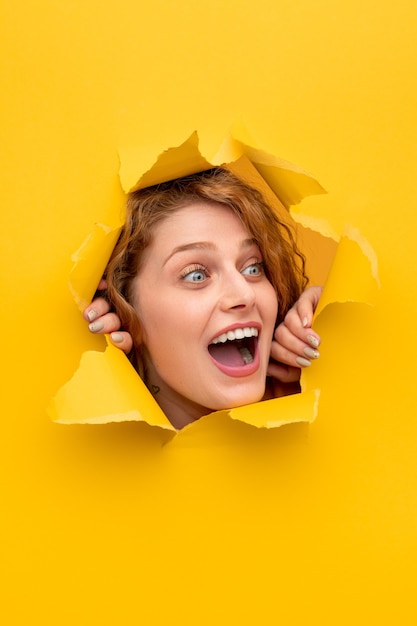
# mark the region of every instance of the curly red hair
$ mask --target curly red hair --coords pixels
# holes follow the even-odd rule
[[[216,167],[205,171],[131,192],[127,200],[126,220],[106,270],[107,288],[107,297],[120,318],[123,327],[131,333],[134,347],[129,357],[136,369],[143,375],[140,356],[141,346],[140,320],[132,305],[131,286],[140,269],[144,250],[150,245],[155,225],[175,211],[196,201],[220,204],[229,207],[239,218],[248,232],[256,241],[263,256],[266,274],[277,294],[278,304],[278,325],[306,287],[308,281],[305,271],[305,259],[297,246],[291,227],[279,218],[273,208],[266,202],[261,193],[225,168]]]

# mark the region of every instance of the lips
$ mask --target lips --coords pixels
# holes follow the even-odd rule
[[[257,327],[252,325],[236,327],[225,331],[216,336],[208,346],[208,350],[211,358],[214,363],[221,371],[229,376],[237,377],[248,376],[255,372],[259,366],[258,336],[259,332]]]

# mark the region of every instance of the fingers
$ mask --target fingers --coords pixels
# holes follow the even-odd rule
[[[109,334],[116,331],[119,331],[121,327],[121,323],[119,318],[117,314],[113,312],[109,312],[98,317],[95,317],[93,321],[89,323],[88,328],[92,333],[103,334]]]
[[[321,342],[320,337],[311,327],[314,313],[322,291],[322,287],[310,287],[301,295],[299,299],[287,314],[284,320],[276,329],[271,347],[271,356],[274,360],[292,367],[300,368],[310,366],[313,361],[318,359],[320,355],[318,348]]]
[[[115,312],[110,311],[110,306],[106,299],[102,297],[96,297],[93,301],[84,311],[83,316],[86,321],[89,322],[88,327],[90,331],[95,334],[108,334],[112,343],[124,352],[128,353],[132,350],[133,342],[131,335],[127,332],[121,330],[121,324],[120,319]],[[98,286],[98,291],[107,289],[107,282],[102,278]]]
[[[287,327],[284,322],[276,329],[271,347],[271,357],[275,360],[292,367],[307,367],[311,365],[311,362],[318,359],[320,354],[317,348],[320,344],[320,337],[311,329],[302,329],[301,339]]]
[[[106,299],[101,297],[99,297],[94,299],[92,303],[85,308],[83,315],[84,319],[92,324],[94,322],[103,316],[109,313],[110,309],[110,306]]]
[[[91,333],[98,334],[108,334],[112,343],[124,352],[128,353],[132,350],[133,342],[130,333],[120,330],[121,326],[120,320],[116,313],[109,312],[109,305],[105,300],[100,298],[95,300],[84,312],[84,317],[87,321],[92,320],[88,326]]]
[[[318,286],[313,286],[306,289],[301,295],[291,310],[296,312],[303,328],[311,328],[314,312],[316,308],[322,292],[322,287]]]
[[[115,346],[120,349],[127,354],[132,350],[133,346],[133,341],[131,336],[129,332],[123,331],[117,331],[110,334],[110,339]]]
[[[268,365],[267,375],[274,379],[286,384],[291,383],[297,382],[300,377],[300,369],[296,367],[292,367],[281,363],[270,361]]]
[[[102,277],[97,288],[97,291],[102,291],[106,290],[108,285],[107,284],[107,280],[103,277]]]

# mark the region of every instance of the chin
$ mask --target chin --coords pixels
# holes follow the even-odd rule
[[[228,394],[224,396],[222,400],[218,400],[215,407],[213,407],[213,411],[223,410],[235,408],[255,403],[261,401],[264,396],[265,392],[265,384],[252,391],[245,389],[244,393],[238,394]],[[219,398],[221,395],[219,393]]]

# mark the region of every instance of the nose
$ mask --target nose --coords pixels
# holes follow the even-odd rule
[[[223,277],[222,284],[222,291],[220,299],[220,306],[222,310],[227,311],[231,309],[249,309],[254,305],[256,297],[253,287],[244,276],[237,270],[232,270],[226,274],[228,275]]]

